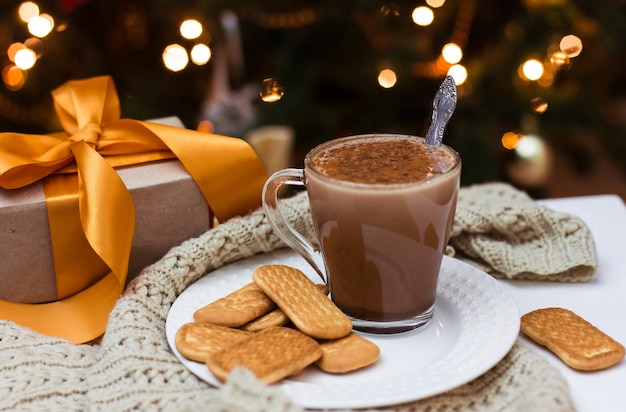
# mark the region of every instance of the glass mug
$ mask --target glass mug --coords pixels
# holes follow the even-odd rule
[[[350,318],[356,330],[381,334],[397,333],[426,327],[433,315],[439,271],[452,226],[460,184],[461,160],[459,154],[445,145],[435,148],[426,144],[421,137],[391,134],[369,134],[331,140],[314,148],[305,156],[304,169],[284,169],[273,174],[265,184],[262,195],[264,211],[275,233],[310,264],[328,285],[332,301]],[[282,185],[305,186],[308,193],[310,207],[319,247],[313,244],[290,226],[278,208],[278,191]]]

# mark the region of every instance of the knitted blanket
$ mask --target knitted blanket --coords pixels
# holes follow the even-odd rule
[[[217,389],[192,375],[170,351],[165,334],[165,320],[170,307],[180,293],[197,279],[230,262],[285,246],[273,233],[260,209],[247,216],[232,219],[170,250],[161,260],[146,268],[129,286],[111,313],[106,333],[98,343],[75,345],[61,339],[43,336],[7,321],[0,321],[0,410],[118,411],[133,410],[193,411],[198,410],[233,411],[302,411],[275,387],[263,385],[246,370],[235,370],[227,384]],[[574,217],[558,213],[531,203],[516,207],[518,192],[500,184],[463,189],[459,202],[459,221],[455,223],[451,253],[456,253],[501,276],[582,281],[594,276],[596,265],[592,239],[584,224]],[[574,409],[567,384],[561,374],[544,359],[517,342],[505,358],[479,378],[444,394],[403,405],[377,409],[405,411],[429,410],[448,411],[458,410],[499,411],[506,410],[565,411]],[[281,207],[291,223],[308,238],[314,237],[306,196],[300,195],[282,203]],[[495,194],[503,200],[492,211],[476,200]],[[537,243],[542,244],[544,255],[527,261],[517,260],[531,251],[537,255]],[[496,251],[498,245],[503,251],[498,259]]]

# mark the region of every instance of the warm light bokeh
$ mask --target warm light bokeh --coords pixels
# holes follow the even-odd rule
[[[203,65],[207,63],[210,59],[212,54],[210,48],[206,45],[201,43],[194,45],[190,53],[192,62],[197,65]]]
[[[174,72],[177,72],[182,70],[187,66],[189,59],[187,52],[184,47],[178,44],[170,44],[164,49],[162,56],[163,62],[166,68]]]
[[[501,138],[501,143],[503,147],[509,150],[513,150],[517,147],[518,143],[522,136],[521,134],[510,131],[505,133],[504,133]]]
[[[40,12],[39,7],[37,4],[29,1],[21,3],[18,9],[18,14],[20,18],[24,23],[28,23],[33,17],[38,16]]]
[[[270,103],[275,102],[281,99],[284,94],[284,91],[282,87],[275,79],[271,78],[267,78],[263,80],[260,94],[262,101]]]
[[[6,86],[9,90],[16,91],[22,88],[25,83],[26,79],[24,72],[16,66],[11,65],[5,67],[2,72],[2,79]]]
[[[535,81],[541,78],[544,72],[544,68],[542,63],[535,59],[529,59],[522,64],[521,69],[521,74],[524,78],[528,80]]]
[[[426,4],[431,7],[436,8],[442,7],[445,4],[446,0],[426,0]]]
[[[567,56],[571,58],[576,57],[582,52],[583,47],[581,39],[574,35],[567,35],[562,38],[559,44],[560,48],[563,52],[567,54]]]
[[[545,113],[548,108],[548,104],[546,100],[540,97],[536,97],[531,100],[531,109],[536,113],[540,114]]]
[[[420,26],[428,26],[433,22],[434,18],[434,14],[432,10],[428,7],[424,6],[421,6],[414,9],[412,13],[412,19],[414,23]]]
[[[381,87],[386,88],[391,88],[395,85],[397,81],[397,77],[395,72],[393,70],[389,69],[384,69],[382,70],[381,70],[378,76],[378,82]]]
[[[28,29],[30,33],[34,36],[41,38],[46,36],[53,30],[54,26],[54,19],[50,15],[46,14],[42,14],[31,18],[28,22]]]
[[[457,86],[465,83],[468,75],[467,70],[464,66],[460,64],[456,64],[456,65],[451,66],[447,73],[448,75],[452,76]]]
[[[197,20],[193,19],[189,19],[182,22],[179,29],[181,34],[184,38],[192,40],[197,38],[201,35],[203,31],[203,27],[201,23]]]
[[[463,57],[463,53],[461,49],[457,44],[453,43],[449,43],[444,45],[442,49],[442,55],[445,61],[451,64],[455,64],[461,61],[462,57]]]
[[[15,53],[14,58],[15,65],[19,68],[23,70],[28,70],[34,66],[37,60],[36,53],[32,50],[28,48],[24,47],[19,50]]]

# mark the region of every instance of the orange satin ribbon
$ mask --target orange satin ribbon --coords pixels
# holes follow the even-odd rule
[[[68,82],[52,92],[58,117],[65,132],[47,135],[30,135],[14,133],[0,133],[0,187],[7,189],[19,188],[43,179],[50,229],[59,300],[50,303],[26,304],[0,300],[0,316],[45,334],[62,337],[76,343],[87,342],[101,335],[105,330],[109,314],[125,286],[135,223],[135,213],[131,196],[113,167],[177,157],[196,183],[219,221],[244,214],[260,205],[260,194],[267,175],[254,150],[241,139],[195,132],[179,128],[120,118],[119,100],[111,77],[104,76]]]

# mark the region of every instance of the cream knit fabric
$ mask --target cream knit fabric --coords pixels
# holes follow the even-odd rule
[[[577,217],[555,211],[536,203],[523,192],[503,183],[492,183],[461,188],[448,253],[477,266],[484,271],[500,278],[579,282],[593,279],[597,270],[597,258],[593,238],[587,226]]]
[[[97,344],[76,346],[61,339],[42,336],[7,321],[0,321],[0,411],[101,411],[141,410],[146,411],[300,411],[300,407],[291,403],[278,389],[261,384],[245,370],[237,370],[226,385],[219,389],[212,387],[191,374],[170,351],[165,334],[165,320],[169,309],[176,298],[185,288],[207,273],[230,262],[285,246],[273,233],[262,212],[258,210],[246,217],[233,219],[169,251],[162,259],[146,269],[131,283],[111,314],[105,335]],[[560,373],[545,360],[518,342],[501,362],[479,378],[445,394],[407,404],[376,410],[420,411],[424,410],[443,411],[471,410],[478,411],[569,411],[574,409],[566,382]],[[283,211],[300,232],[309,238],[313,236],[306,196],[300,195],[282,204]],[[465,200],[463,196],[460,202],[462,214]],[[554,248],[556,254],[568,249]],[[515,236],[510,239],[503,237],[502,241],[515,241]],[[560,219],[550,221],[560,225]]]

